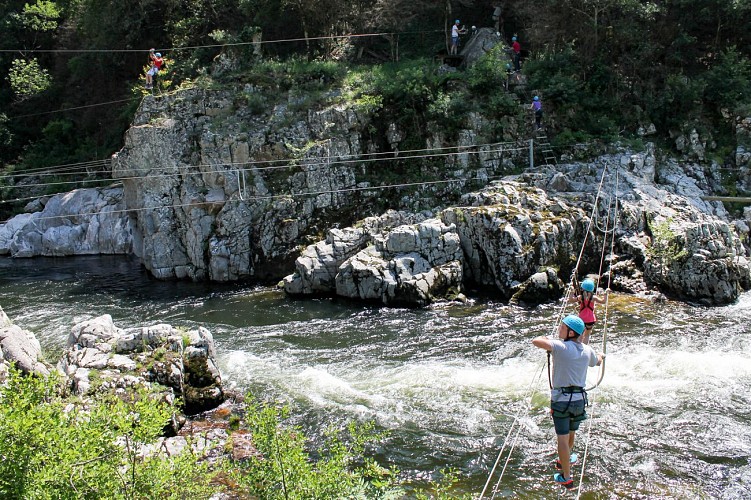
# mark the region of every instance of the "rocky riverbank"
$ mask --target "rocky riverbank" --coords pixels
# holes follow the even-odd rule
[[[469,113],[451,148],[438,125],[424,142],[433,157],[408,163],[414,170],[402,174],[425,182],[395,189],[379,187],[400,168],[398,161],[381,165],[384,147],[395,158],[407,139],[396,123],[389,126],[382,145],[371,133],[374,117],[352,105],[330,104],[296,113],[292,101],[278,102],[260,114],[240,103],[257,91],[248,85],[239,92],[192,89],[159,98],[145,98],[113,164],[112,178],[122,181],[122,187],[83,189],[30,202],[27,211],[0,225],[0,255],[19,257],[103,254],[134,254],[157,279],[279,282],[290,295],[334,295],[395,305],[425,306],[436,300],[460,298],[468,291],[496,294],[511,301],[538,302],[561,296],[572,270],[611,279],[615,289],[635,293],[659,291],[678,298],[709,304],[726,304],[751,287],[748,262],[750,213],[735,221],[720,203],[703,201],[703,195],[726,192],[716,164],[703,160],[705,147],[698,134],[675,139],[687,153],[682,161],[659,155],[650,144],[641,152],[625,150],[584,162],[562,157],[560,163],[521,169],[527,149],[523,128],[510,143],[490,143],[483,139],[489,126],[480,114]],[[739,121],[737,159],[748,170],[747,140],[751,121]],[[605,265],[601,267],[603,249],[611,241]]]

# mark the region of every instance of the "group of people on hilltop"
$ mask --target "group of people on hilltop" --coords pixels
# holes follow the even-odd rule
[[[587,393],[585,387],[588,368],[601,365],[606,355],[596,353],[589,345],[589,337],[596,322],[595,303],[605,303],[610,289],[605,290],[605,297],[597,296],[595,282],[591,279],[585,279],[581,284],[578,295],[571,297],[569,302],[578,304],[579,313],[566,316],[558,326],[556,339],[543,335],[532,340],[533,346],[546,350],[552,358],[552,366],[550,410],[557,439],[558,458],[555,462],[555,468],[560,471],[553,476],[553,481],[569,490],[575,488],[571,468],[579,462],[577,454],[571,452],[580,423],[586,419]]]
[[[516,34],[511,39],[511,47],[509,51],[513,62],[506,65],[507,70],[506,91],[509,87],[509,82],[513,74],[521,71],[521,45]],[[462,25],[460,20],[456,19],[451,29],[451,34],[450,55],[457,55],[460,42],[460,36],[467,33],[466,27]],[[535,95],[529,109],[534,112],[535,126],[535,131],[542,129],[542,122],[543,114],[542,103],[539,96]],[[496,32],[500,36],[500,28],[502,24],[502,9],[501,4],[494,4],[491,19]],[[472,29],[473,33],[477,30],[473,25]]]

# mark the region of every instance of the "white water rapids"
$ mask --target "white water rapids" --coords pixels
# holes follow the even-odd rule
[[[384,465],[394,464],[416,481],[436,476],[441,469],[452,467],[460,474],[456,492],[479,494],[515,416],[521,428],[497,495],[512,498],[554,498],[560,488],[552,484],[554,449],[552,422],[546,412],[547,377],[544,353],[530,345],[533,336],[552,332],[558,310],[555,304],[526,310],[491,301],[440,306],[424,310],[387,309],[326,299],[290,300],[277,291],[153,281],[134,262],[117,258],[102,257],[77,259],[0,260],[0,305],[17,324],[36,333],[49,353],[59,354],[72,323],[108,312],[121,327],[166,322],[178,326],[204,325],[214,334],[225,383],[263,398],[287,401],[292,407],[297,422],[315,435],[331,421],[372,420],[391,434],[374,452]],[[582,484],[582,498],[751,498],[751,328],[751,294],[747,293],[735,305],[707,308],[672,302],[653,304],[616,294],[610,302],[606,370],[602,385],[590,394],[590,420],[582,424],[575,449],[581,456],[589,443]],[[596,325],[592,343],[599,350],[603,321]],[[574,468],[578,486],[581,467]]]

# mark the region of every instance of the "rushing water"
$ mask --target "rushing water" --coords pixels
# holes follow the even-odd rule
[[[205,326],[215,335],[219,363],[226,383],[265,399],[284,400],[292,405],[299,423],[312,431],[333,420],[373,420],[391,435],[378,450],[378,458],[420,480],[450,466],[461,473],[457,492],[479,494],[502,446],[513,448],[496,495],[517,498],[555,498],[560,488],[552,484],[554,449],[552,422],[545,412],[547,382],[544,353],[530,345],[532,337],[553,331],[558,310],[555,303],[528,310],[486,300],[419,310],[389,309],[333,300],[291,300],[275,290],[178,282],[160,282],[149,278],[136,262],[120,257],[83,257],[70,259],[0,260],[0,304],[15,323],[35,333],[51,357],[60,353],[72,324],[107,312],[121,328],[163,322],[179,326]],[[736,305],[708,309],[679,303],[653,304],[614,294],[610,300],[606,371],[602,385],[590,393],[590,418],[580,430],[575,449],[582,455],[588,443],[581,498],[751,498],[751,332],[751,294],[744,294]],[[489,489],[496,483],[508,455],[505,451]],[[603,325],[599,323],[592,342],[599,346]],[[576,467],[577,485],[582,468]]]

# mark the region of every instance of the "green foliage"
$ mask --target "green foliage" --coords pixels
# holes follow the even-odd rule
[[[245,464],[241,465],[236,477],[238,482],[250,496],[267,499],[350,498],[398,498],[399,492],[394,488],[395,471],[383,469],[372,459],[364,456],[366,443],[380,437],[373,432],[372,424],[360,426],[349,425],[346,442],[339,431],[333,430],[327,433],[327,442],[318,452],[314,460],[306,450],[307,440],[299,427],[281,425],[289,416],[289,407],[280,408],[269,404],[255,404],[250,407],[246,417],[249,427],[253,429],[254,443],[261,456],[252,458]]]
[[[468,69],[466,78],[472,92],[481,95],[491,95],[504,89],[508,75],[506,66],[509,57],[505,54],[503,45],[499,44],[482,57],[472,66]]]
[[[12,138],[12,134],[8,126],[8,118],[4,113],[0,113],[0,146],[5,147],[11,144]],[[0,155],[0,161],[2,158]]]
[[[59,19],[61,15],[61,10],[55,2],[44,0],[38,0],[33,5],[25,4],[21,17],[21,21],[24,27],[31,30],[41,32],[51,31],[57,28]]]
[[[452,491],[454,486],[459,480],[459,473],[456,469],[450,468],[440,470],[440,477],[438,481],[433,484],[430,490],[419,489],[415,493],[415,497],[419,500],[432,500],[455,499],[464,499],[468,500],[474,497],[470,494],[458,494]]]
[[[125,401],[116,397],[94,401],[85,407],[68,402],[60,396],[58,380],[54,377],[45,378],[24,376],[12,369],[7,385],[0,388],[0,469],[0,496],[5,498],[194,498],[207,495],[209,475],[205,466],[199,464],[194,456],[188,453],[169,458],[144,452],[146,444],[151,444],[160,434],[172,411],[166,403],[154,399],[142,391],[133,400]]]
[[[718,109],[725,108],[737,113],[748,112],[751,101],[751,59],[739,52],[736,47],[730,47],[721,53],[716,64],[711,67],[704,75],[703,79],[705,83],[704,92],[704,99],[708,102],[714,104]]]
[[[18,98],[23,99],[45,91],[49,88],[52,82],[49,72],[41,66],[36,58],[26,60],[22,59],[16,59],[12,61],[10,70],[8,75],[8,79],[12,89]]]
[[[658,223],[653,221],[648,221],[648,226],[652,235],[652,240],[651,244],[646,250],[647,254],[650,258],[655,259],[660,267],[663,271],[673,263],[687,256],[687,251],[682,246],[682,242],[671,228],[672,219],[668,218]]]

